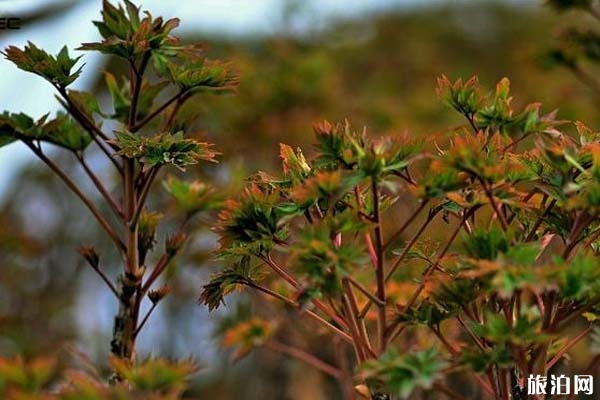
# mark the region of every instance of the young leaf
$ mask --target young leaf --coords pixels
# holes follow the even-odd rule
[[[38,75],[44,78],[54,85],[59,86],[64,88],[71,84],[80,75],[82,67],[74,71],[71,71],[81,56],[74,59],[70,58],[66,46],[59,52],[57,56],[53,56],[29,42],[23,49],[14,46],[10,46],[2,53],[6,58],[14,63],[18,68]]]

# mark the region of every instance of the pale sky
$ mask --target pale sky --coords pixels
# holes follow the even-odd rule
[[[185,1],[163,0],[136,1],[142,8],[151,10],[153,15],[161,15],[166,18],[181,17],[181,25],[176,32],[183,36],[190,32],[201,32],[239,36],[276,34],[282,27],[282,8],[289,1],[281,0],[203,0]],[[28,40],[48,51],[55,53],[65,44],[71,51],[83,42],[95,41],[99,34],[90,21],[100,19],[100,1],[82,0],[61,18],[38,24],[29,30],[25,25],[21,30],[4,31],[0,38],[0,49],[13,45],[23,46]],[[19,70],[6,60],[0,59],[0,111],[23,112],[35,117],[58,110],[60,106],[54,98],[55,93],[50,86],[40,78]],[[478,0],[292,0],[303,5],[304,9],[294,21],[293,32],[320,26],[331,17],[359,17],[368,12],[381,11],[391,7],[414,7],[448,3],[467,3]],[[35,159],[21,144],[11,144],[0,149],[0,203],[11,179],[21,166]],[[18,16],[41,6],[57,2],[56,0],[0,0],[0,16]],[[101,62],[101,55],[86,51],[82,60],[86,65],[81,76],[71,88],[83,90],[88,87]],[[537,0],[504,0],[519,5],[537,5]]]

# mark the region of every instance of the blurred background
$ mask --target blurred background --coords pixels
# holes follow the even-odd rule
[[[504,76],[510,77],[516,104],[542,101],[546,112],[558,109],[560,118],[583,120],[594,129],[600,121],[595,94],[565,69],[547,69],[541,55],[551,46],[558,31],[580,15],[558,15],[537,1],[339,0],[235,0],[180,2],[150,0],[135,2],[156,15],[182,18],[181,28],[174,33],[184,41],[207,43],[209,57],[230,60],[242,80],[237,94],[214,97],[197,96],[187,105],[201,112],[199,131],[221,151],[220,164],[195,170],[199,178],[215,180],[225,193],[235,193],[243,185],[243,177],[258,170],[275,171],[278,167],[279,142],[310,149],[312,124],[325,119],[337,121],[347,118],[356,126],[366,126],[373,134],[407,133],[422,138],[463,122],[435,97],[436,78],[445,73],[451,80],[478,75],[483,87],[491,89]],[[76,252],[77,247],[92,243],[100,247],[108,275],[116,276],[120,261],[108,243],[97,243],[103,237],[86,211],[53,175],[17,142],[0,149],[0,355],[55,353],[68,344],[104,364],[117,303]],[[150,320],[140,337],[138,352],[142,357],[154,354],[177,358],[191,353],[204,365],[190,396],[218,399],[329,399],[341,396],[335,384],[303,365],[261,349],[235,364],[230,362],[228,353],[219,349],[218,326],[233,315],[259,306],[242,297],[210,315],[195,303],[201,287],[215,265],[211,255],[216,239],[209,229],[211,217],[196,222],[195,233],[166,280],[175,289]],[[27,40],[55,54],[65,43],[71,51],[81,43],[96,40],[98,35],[90,20],[99,19],[101,1],[0,0],[0,16],[21,18],[20,30],[0,30],[0,47],[25,44]],[[6,60],[0,60],[0,82],[2,110],[23,111],[35,117],[60,109],[49,84],[18,69]],[[107,108],[109,101],[103,84],[102,71],[119,71],[109,58],[85,53],[83,75],[73,88],[96,91]],[[89,185],[68,155],[56,150],[52,155],[84,185]],[[159,184],[154,192],[153,208],[167,207]],[[103,174],[101,162],[93,165]]]

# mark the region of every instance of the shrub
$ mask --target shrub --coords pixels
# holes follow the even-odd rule
[[[82,44],[79,50],[94,51],[118,58],[125,67],[121,77],[105,72],[105,84],[112,98],[113,111],[101,110],[98,99],[91,93],[69,89],[81,73],[83,66],[77,66],[80,57],[72,57],[65,46],[57,55],[51,55],[30,42],[23,48],[9,46],[2,54],[19,68],[42,77],[56,89],[58,100],[66,110],[53,117],[46,115],[37,120],[22,113],[4,112],[0,117],[0,145],[5,146],[17,141],[26,145],[84,204],[111,240],[123,260],[122,272],[116,282],[105,274],[100,255],[93,246],[82,246],[79,252],[115,296],[120,308],[115,318],[110,351],[117,359],[133,361],[137,336],[155,307],[169,292],[168,287],[158,285],[159,279],[185,242],[187,222],[196,214],[214,208],[216,199],[212,188],[204,182],[186,182],[173,177],[165,182],[165,187],[179,203],[182,211],[180,226],[166,238],[161,257],[151,266],[148,254],[155,249],[158,226],[163,218],[161,213],[147,209],[147,200],[162,170],[174,167],[181,171],[192,165],[207,161],[214,162],[217,154],[211,145],[189,136],[189,122],[176,119],[180,108],[199,93],[227,91],[236,85],[237,80],[225,63],[206,59],[199,45],[182,45],[171,33],[180,22],[175,18],[166,21],[147,12],[140,16],[140,8],[127,0],[117,8],[108,1],[103,1],[102,20],[93,22],[103,39],[98,42]],[[92,200],[94,194],[85,192],[85,185],[73,179],[68,172],[53,161],[48,150],[51,144],[73,155],[104,201],[106,212]],[[88,155],[94,150],[103,152],[107,164],[112,165],[113,177],[101,179],[95,170],[106,167],[90,163]],[[143,301],[150,301],[151,307],[146,315],[141,314]],[[115,380],[122,378],[121,369],[116,368]],[[103,125],[111,127],[112,133],[103,129]],[[111,187],[121,188],[117,195]]]
[[[407,397],[422,390],[434,390],[456,399],[466,396],[448,378],[459,371],[468,372],[480,389],[479,397],[526,398],[527,376],[543,375],[564,360],[567,353],[594,330],[600,291],[595,260],[599,244],[600,135],[578,121],[574,137],[564,132],[567,122],[556,120],[555,113],[542,114],[538,102],[519,109],[512,108],[508,79],[501,80],[492,94],[484,96],[475,78],[452,82],[443,76],[438,81],[439,97],[466,118],[466,125],[430,139],[429,143],[417,142],[406,136],[370,137],[365,130],[355,130],[347,123],[323,122],[315,126],[315,153],[307,158],[302,151],[281,143],[282,173],[275,176],[262,172],[253,176],[241,197],[226,201],[215,229],[220,235],[219,257],[226,265],[204,288],[199,300],[214,310],[231,291],[248,288],[296,312],[306,326],[320,326],[332,339],[342,341],[354,351],[333,364],[277,339],[277,320],[251,319],[229,329],[227,344],[246,349],[262,345],[303,360],[340,381],[348,397],[352,386],[362,395],[372,398]],[[400,224],[388,223],[399,204],[406,213]],[[578,332],[571,332],[575,322],[584,324]]]

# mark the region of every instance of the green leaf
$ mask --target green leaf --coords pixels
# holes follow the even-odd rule
[[[49,54],[28,41],[28,44],[22,49],[15,46],[10,46],[2,53],[6,58],[14,63],[18,68],[38,75],[44,78],[54,85],[62,87],[66,87],[72,83],[80,75],[82,67],[74,71],[71,71],[76,63],[82,57],[70,58],[66,46],[62,48],[56,57]]]
[[[183,132],[178,132],[174,134],[164,133],[150,138],[133,134],[129,132],[116,132],[114,142],[119,148],[118,154],[122,155],[129,158],[136,158],[142,163],[149,166],[172,164],[181,170],[185,170],[185,166],[195,164],[202,160],[216,162],[215,157],[218,154],[211,149],[211,144],[184,138]]]
[[[64,113],[58,113],[56,118],[43,125],[40,139],[57,145],[72,151],[82,151],[91,143],[92,139],[90,135],[80,127],[80,125]]]
[[[183,91],[188,91],[196,92],[204,89],[221,90],[229,90],[236,86],[238,82],[238,78],[231,70],[229,65],[220,61],[208,60],[188,53],[186,56],[180,55],[179,59],[172,61],[166,59],[166,74],[169,79]]]
[[[238,262],[236,262],[231,266],[226,268],[220,272],[213,275],[208,283],[204,285],[200,296],[198,302],[207,306],[210,312],[224,303],[224,297],[241,286],[251,284],[256,270],[250,264],[250,256],[245,256],[240,258]]]
[[[220,196],[217,195],[215,188],[201,181],[186,182],[178,179],[170,175],[163,185],[169,194],[174,197],[178,205],[189,214],[218,208],[221,204]]]
[[[105,82],[112,98],[114,113],[111,117],[123,121],[125,121],[128,117],[130,105],[129,87],[125,81],[120,88],[115,77],[110,72],[105,72]]]
[[[361,365],[361,375],[368,381],[374,382],[374,386],[378,386],[381,392],[391,392],[403,399],[407,399],[416,388],[430,389],[435,381],[441,378],[443,369],[446,367],[446,363],[439,357],[434,347],[423,351],[401,354],[393,347],[389,347],[377,360],[371,360],[366,362]]]
[[[5,145],[11,143],[16,140],[22,140],[26,141],[39,140],[51,143],[73,151],[83,151],[91,142],[91,138],[89,134],[80,127],[80,125],[64,113],[58,113],[56,117],[50,121],[46,122],[48,114],[35,121],[27,115],[22,113],[16,114],[5,112],[0,117],[0,145]]]
[[[93,113],[97,114],[103,117],[109,117],[104,113],[103,113],[99,105],[98,100],[95,95],[89,92],[72,90],[69,90],[68,93],[69,98],[76,104],[79,109],[93,121]]]
[[[465,237],[464,244],[467,254],[474,259],[495,260],[499,253],[506,253],[509,247],[509,241],[505,234],[498,227],[494,227],[490,230],[484,229],[477,229],[470,236]]]
[[[103,39],[101,42],[83,43],[79,49],[97,51],[106,54],[110,54],[131,60],[149,52],[159,51],[163,48],[170,48],[178,41],[168,34],[179,24],[179,20],[175,18],[164,22],[163,17],[154,18],[146,10],[144,19],[140,19],[139,8],[129,1],[125,1],[125,10],[120,4],[118,8],[103,0],[102,21],[94,21],[94,24],[98,29]]]

